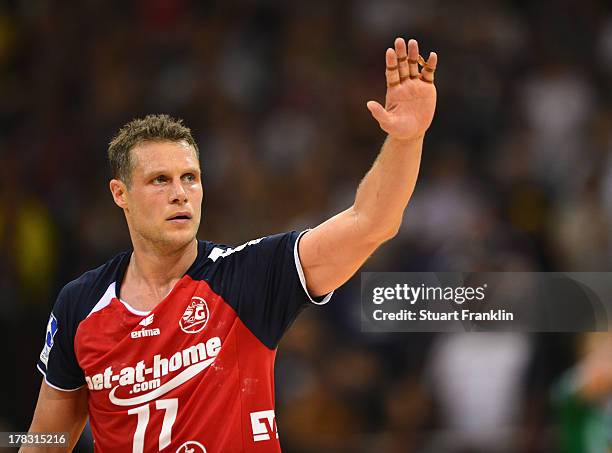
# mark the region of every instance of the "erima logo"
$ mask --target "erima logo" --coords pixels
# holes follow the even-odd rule
[[[145,327],[153,323],[154,315],[153,313],[142,320],[140,321],[139,325],[145,326]]]
[[[265,238],[260,238],[258,239],[252,240],[235,248],[229,248],[225,250],[218,247],[216,247],[210,252],[209,257],[215,263],[217,259],[226,257],[236,252],[238,252],[244,249],[248,246],[257,244]]]
[[[252,427],[253,439],[255,442],[269,440],[273,437],[278,439],[278,433],[274,410],[265,410],[251,413],[250,414],[251,423]]]
[[[54,344],[54,337],[58,329],[58,325],[57,320],[52,312],[47,325],[45,340],[45,344],[41,352],[40,356],[40,360],[47,366],[49,355],[52,348]]]
[[[198,343],[175,353],[166,359],[159,354],[154,355],[151,363],[147,364],[142,359],[132,367],[128,366],[115,373],[112,366],[107,367],[104,372],[84,377],[89,390],[96,391],[110,389],[109,400],[117,406],[128,406],[146,403],[162,396],[193,378],[211,365],[215,360],[221,348],[222,343],[220,337],[213,337],[204,342]],[[162,384],[162,379],[172,373],[176,373],[168,380]],[[124,397],[123,395],[135,395],[137,396]]]
[[[131,333],[131,337],[132,339],[147,337],[156,336],[160,335],[160,329],[158,328],[150,329],[146,329],[142,328],[144,329],[133,331]],[[138,324],[144,327],[148,326],[152,324],[154,319],[154,313],[144,318]]]

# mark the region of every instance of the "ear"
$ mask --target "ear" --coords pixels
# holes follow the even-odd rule
[[[122,209],[127,209],[128,205],[127,200],[127,188],[125,184],[120,180],[116,179],[112,179],[109,183],[109,187],[115,203]]]

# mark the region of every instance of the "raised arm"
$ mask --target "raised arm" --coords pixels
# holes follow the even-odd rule
[[[309,292],[314,296],[326,294],[343,284],[357,271],[368,257],[384,242],[395,236],[401,224],[403,213],[415,187],[419,169],[424,135],[432,122],[436,101],[436,91],[433,81],[434,72],[437,65],[437,55],[432,52],[426,62],[419,58],[418,41],[411,39],[407,46],[403,38],[396,38],[394,49],[386,49],[386,74],[387,90],[385,107],[374,101],[369,101],[366,106],[388,136],[375,162],[360,184],[353,205],[305,234],[299,242],[299,253]],[[424,69],[419,73],[419,63]]]
[[[47,453],[72,451],[80,436],[86,423],[88,412],[88,390],[85,386],[77,390],[71,391],[63,391],[57,390],[47,384],[43,378],[37,404],[29,432],[34,433],[69,432],[69,446],[56,448],[48,447],[22,447],[19,452],[43,452]]]

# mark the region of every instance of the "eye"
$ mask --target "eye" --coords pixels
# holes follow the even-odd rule
[[[165,176],[161,175],[156,177],[155,177],[152,182],[155,184],[161,184],[167,181],[167,179]]]
[[[183,176],[183,180],[184,179],[189,182],[193,182],[196,181],[196,175],[195,175],[192,173],[188,173]]]

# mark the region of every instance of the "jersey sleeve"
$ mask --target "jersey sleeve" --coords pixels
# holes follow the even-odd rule
[[[72,300],[75,296],[75,288],[69,283],[60,292],[52,311],[47,325],[43,349],[38,359],[37,367],[43,374],[47,383],[54,388],[65,391],[76,390],[85,384],[84,374],[77,361],[74,346],[74,341],[77,325]]]
[[[222,261],[225,268],[222,274],[230,278],[224,278],[223,291],[231,301],[241,319],[254,334],[269,348],[275,348],[284,333],[302,309],[310,304],[322,305],[330,300],[332,293],[322,298],[314,299],[308,293],[298,250],[299,240],[302,234],[293,231],[267,237],[249,242],[243,246],[217,253]],[[214,249],[210,256],[214,258]]]

